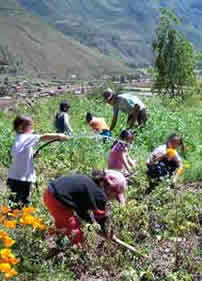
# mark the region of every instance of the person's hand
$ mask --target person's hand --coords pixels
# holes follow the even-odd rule
[[[136,160],[132,160],[132,167],[134,170],[137,166],[137,164]]]
[[[59,136],[59,140],[62,141],[66,141],[70,138],[64,134],[60,134]]]

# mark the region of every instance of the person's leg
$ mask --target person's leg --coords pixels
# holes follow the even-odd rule
[[[21,209],[25,204],[29,204],[29,197],[31,185],[31,183],[27,182],[20,181],[12,179],[8,179],[7,181],[7,185],[11,193],[9,197],[9,204],[11,207]]]
[[[143,109],[139,111],[137,118],[137,122],[139,127],[144,127],[147,120],[147,114],[145,109]]]
[[[130,129],[134,127],[134,125],[136,125],[138,114],[139,116],[140,107],[137,105],[136,104],[133,110],[128,116],[127,125],[129,128]]]
[[[29,205],[31,200],[31,189],[32,183],[30,182],[21,182],[20,184],[20,188],[21,190],[19,196],[23,206],[25,205]]]
[[[79,220],[77,216],[74,215],[74,210],[70,207],[66,206],[56,199],[53,193],[47,190],[44,194],[44,203],[48,209],[53,218],[54,218],[55,222],[56,229],[58,233],[62,233],[62,232],[66,234],[73,244],[79,244],[83,243],[84,239],[82,230],[81,229],[81,225]]]

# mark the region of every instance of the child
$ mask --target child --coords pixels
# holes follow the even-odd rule
[[[150,155],[147,160],[147,166],[148,170],[147,173],[150,179],[150,191],[161,181],[162,177],[169,176],[167,177],[172,177],[173,175],[173,183],[175,183],[177,179],[177,178],[183,171],[183,166],[182,161],[179,155],[176,150],[180,145],[182,149],[183,154],[184,152],[184,146],[182,137],[179,136],[175,134],[169,136],[166,144],[161,145],[155,149],[154,150]]]
[[[62,134],[52,134],[38,135],[32,133],[33,123],[32,119],[29,117],[21,115],[16,117],[13,123],[14,130],[18,133],[12,148],[12,162],[11,166],[8,171],[8,177],[7,184],[12,193],[13,192],[16,193],[16,196],[11,195],[10,200],[19,205],[18,207],[29,204],[30,200],[29,199],[31,191],[31,184],[36,181],[36,177],[34,168],[33,163],[33,147],[40,141],[46,141],[56,139],[63,141],[67,141],[68,137]]]
[[[99,118],[94,116],[92,113],[88,112],[87,112],[86,116],[86,120],[89,125],[95,132],[100,134],[101,136],[110,137],[112,136],[108,126],[107,125],[104,119],[105,118]]]
[[[96,222],[100,225],[102,233],[106,238],[110,238],[110,234],[105,225],[108,215],[106,209],[106,204],[108,200],[116,199],[124,206],[125,202],[124,193],[127,187],[125,178],[122,174],[114,171],[107,170],[105,171],[94,171],[91,176],[76,174],[69,176],[64,176],[50,182],[47,189],[44,193],[44,203],[55,220],[56,231],[59,235],[62,231],[68,236],[74,246],[75,245],[82,246],[84,239],[83,231],[81,229],[81,224],[80,219],[90,223]],[[88,212],[92,210],[92,214]]]
[[[72,135],[73,134],[73,130],[72,129],[69,121],[69,117],[68,113],[70,106],[67,102],[61,102],[60,105],[60,112],[57,113],[55,118],[55,122],[56,132],[59,133],[65,133],[65,131],[68,135]]]
[[[126,130],[123,130],[120,135],[120,140],[114,142],[111,152],[109,153],[108,164],[108,168],[121,171],[125,176],[129,176],[132,172],[132,169],[136,167],[136,165],[135,161],[130,158],[128,153],[129,151],[129,147],[133,140],[133,135],[132,131],[130,129]]]

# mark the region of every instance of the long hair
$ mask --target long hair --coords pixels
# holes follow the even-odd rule
[[[123,141],[126,141],[128,137],[133,137],[136,133],[134,132],[130,129],[127,129],[123,130],[120,134],[120,135],[119,139]],[[113,141],[115,142],[113,143],[111,148],[112,148],[117,144],[119,140],[115,140],[117,141]]]
[[[172,134],[168,137],[167,144],[168,146],[168,143],[174,141],[174,140],[178,140],[179,142],[181,153],[184,157],[185,151],[185,149],[183,137],[176,134]]]
[[[93,118],[93,114],[91,112],[87,112],[86,115],[86,121],[89,123]]]

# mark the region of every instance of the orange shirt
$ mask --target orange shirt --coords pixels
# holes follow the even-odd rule
[[[104,130],[109,130],[109,128],[106,123],[104,119],[105,118],[101,118],[93,117],[93,119],[89,122],[89,126],[94,130],[98,132],[100,132]]]

